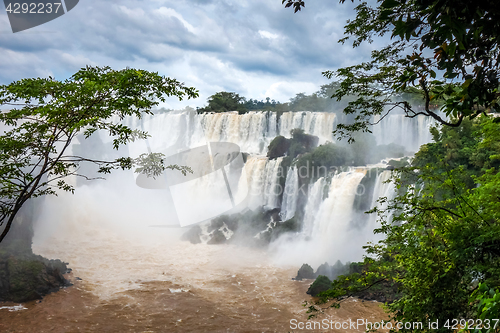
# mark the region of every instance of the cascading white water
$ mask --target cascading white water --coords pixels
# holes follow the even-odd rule
[[[249,157],[245,165],[246,175],[249,185],[248,188],[250,196],[249,200],[248,207],[252,209],[263,206],[268,209],[279,208],[279,204],[278,200],[280,193],[279,185],[280,169],[282,158],[278,158],[273,160],[269,160],[264,157]],[[241,177],[240,182],[246,181]],[[243,173],[242,177],[246,176]]]
[[[278,117],[274,112],[251,112],[241,115],[236,112],[198,114],[194,111],[176,111],[147,116],[143,120],[131,119],[125,120],[129,126],[147,131],[152,136],[148,140],[149,150],[156,151],[175,152],[204,145],[208,142],[232,142],[238,144],[242,152],[250,153],[245,164],[245,172],[241,174],[240,183],[247,177],[249,187],[237,186],[250,192],[248,207],[254,209],[261,207],[272,209],[281,207],[281,220],[286,220],[294,216],[297,208],[298,188],[298,176],[296,167],[290,167],[284,189],[280,189],[278,181],[283,171],[281,166],[282,158],[271,160],[265,157],[269,143],[278,135],[290,137],[290,131],[295,128],[303,129],[305,133],[318,136],[320,144],[329,141],[333,141],[332,132],[335,128],[337,119],[334,113],[304,111],[298,112],[285,112]],[[350,220],[357,218],[353,211],[353,204],[357,186],[366,170],[359,169],[337,175],[331,180],[328,197],[323,201],[323,191],[326,181],[322,177],[310,186],[304,212],[302,235],[308,235],[313,241],[306,245],[315,251],[319,251],[321,260],[327,259],[360,260],[361,254],[358,250],[346,251],[352,254],[337,255],[341,248],[337,244],[342,244],[348,248],[361,247],[376,225],[374,220],[370,220],[365,230],[356,235]],[[378,144],[387,144],[393,142],[404,145],[410,150],[416,150],[420,144],[428,142],[432,139],[428,129],[435,121],[421,115],[415,119],[406,118],[402,115],[394,114],[385,118],[373,129]],[[372,206],[380,196],[390,197],[393,185],[383,183],[390,175],[390,171],[383,171],[377,178],[375,185]],[[199,195],[213,196],[214,188],[207,184],[197,187]],[[146,149],[144,142],[139,150],[131,146],[130,153],[135,156]],[[278,198],[284,190],[281,205]],[[309,256],[313,256],[309,250],[304,250]],[[246,194],[238,193],[239,197]]]
[[[318,221],[313,228],[312,238],[318,240],[323,244],[329,243],[327,240],[342,234],[348,230],[352,215],[352,208],[357,191],[358,184],[364,176],[366,172],[365,170],[354,170],[356,171],[343,172],[334,176],[331,182],[327,198],[321,204],[317,217]]]
[[[269,144],[278,134],[290,138],[290,131],[295,128],[303,129],[305,133],[318,136],[320,144],[329,141],[334,141],[332,135],[336,122],[336,115],[332,113],[307,111],[301,112],[283,112],[278,121],[276,112],[255,111],[240,115],[236,112],[214,113],[206,113],[198,114],[194,111],[171,111],[154,115],[147,115],[141,120],[134,118],[127,118],[124,123],[131,127],[141,129],[149,133],[153,137],[148,141],[152,142],[151,149],[156,151],[171,147],[178,149],[191,148],[211,142],[220,142],[225,141],[235,143],[241,147],[241,151],[253,154],[265,155]]]
[[[333,262],[337,260],[348,261],[357,261],[361,259],[363,252],[362,246],[365,244],[359,234],[359,230],[352,227],[353,211],[353,205],[358,189],[358,185],[366,173],[366,169],[354,169],[354,170],[337,174],[332,179],[328,191],[328,197],[321,202],[316,214],[312,213],[313,207],[309,209],[310,214],[305,220],[305,227],[312,230],[309,238],[304,232],[298,237],[283,237],[273,244],[273,250],[278,251],[275,255],[278,261],[290,263],[306,262],[316,267],[326,261]],[[319,179],[313,186],[316,191],[316,200],[311,201],[310,206],[317,205],[318,197],[321,197],[323,179]]]
[[[315,219],[321,203],[323,199],[323,194],[326,183],[325,178],[321,177],[313,184],[309,187],[307,203],[306,202],[303,224],[303,234],[307,236],[311,236],[313,230]]]
[[[265,181],[263,189],[264,208],[271,209],[279,207],[279,203],[278,201],[281,191],[279,184],[279,180],[281,173],[281,163],[283,158],[281,157],[274,160],[268,160],[266,164],[265,175]]]
[[[238,144],[243,152],[264,155],[270,142],[278,135],[290,138],[290,131],[295,128],[303,129],[305,133],[317,136],[320,144],[330,141],[335,141],[332,133],[336,126],[337,121],[335,113],[303,111],[297,112],[285,112],[278,118],[276,113],[264,111],[255,111],[240,115],[236,112],[198,114],[194,111],[172,111],[153,115],[146,115],[142,121],[132,118],[126,118],[126,124],[136,128],[141,128],[151,134],[156,142],[163,148],[174,146],[178,148],[190,148],[202,145],[209,141],[221,142],[226,141]],[[391,114],[380,121],[373,129],[378,144],[396,143],[404,146],[411,151],[417,151],[419,146],[432,140],[429,128],[435,124],[435,120],[430,117],[420,115],[413,119],[406,117],[402,114]],[[380,117],[378,116],[373,120],[378,121]]]
[[[430,127],[436,123],[433,118],[422,115],[417,116],[416,119],[407,117],[403,114],[391,114],[383,119],[378,123],[380,116],[375,116],[375,121],[377,125],[373,126],[373,132],[376,138],[378,144],[386,144],[395,143],[403,146],[407,148],[407,150],[415,152],[423,144],[431,142],[432,136],[429,131]]]
[[[382,204],[378,204],[377,201],[379,198],[386,197],[388,201],[394,198],[396,194],[395,189],[394,183],[388,181],[391,177],[391,171],[385,170],[378,174],[376,179],[372,198],[371,207],[372,208],[376,206],[382,210],[386,209],[388,202]]]
[[[303,111],[301,112],[286,112],[281,115],[279,125],[279,135],[290,137],[290,130],[297,128],[303,129],[306,133],[318,136],[321,145],[327,141],[334,141],[332,133],[336,125],[336,115],[333,113],[319,112]]]
[[[282,203],[281,208],[281,217],[283,221],[291,219],[295,214],[297,206],[297,200],[299,192],[299,180],[298,175],[297,168],[298,167],[294,166],[289,168],[285,184]]]

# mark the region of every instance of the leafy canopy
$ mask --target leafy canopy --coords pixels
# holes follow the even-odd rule
[[[500,270],[500,155],[500,123],[488,117],[481,117],[480,121],[465,120],[459,128],[445,127],[435,133],[435,142],[422,146],[409,167],[405,167],[395,171],[397,194],[394,199],[380,198],[379,203],[387,203],[384,208],[374,209],[382,225],[374,231],[386,237],[378,243],[366,246],[367,255],[362,264],[363,270],[341,276],[334,280],[330,289],[321,295],[324,301],[355,295],[382,285],[394,285],[400,297],[386,306],[392,320],[399,322],[441,322],[439,330],[430,329],[425,324],[422,330],[400,329],[400,332],[420,332],[451,331],[443,324],[454,318],[489,319],[493,328],[496,317]],[[499,332],[499,325],[489,332]],[[485,322],[483,332],[488,332]]]
[[[245,98],[236,93],[232,92],[227,92],[224,91],[216,93],[208,98],[208,105],[204,108],[197,110],[200,112],[218,112],[237,111],[241,114],[245,113],[248,111],[244,104],[245,102]]]
[[[112,161],[104,161],[73,155],[70,148],[73,139],[82,133],[86,139],[98,130],[106,131],[113,139],[113,147],[117,149],[128,142],[148,137],[147,133],[127,127],[119,122],[126,116],[136,116],[140,118],[144,113],[151,113],[151,108],[166,100],[165,96],[174,96],[180,99],[197,97],[198,93],[194,88],[187,87],[179,81],[150,72],[136,69],[113,70],[108,67],[85,67],[66,80],[60,81],[51,78],[31,78],[19,80],[7,85],[0,85],[0,106],[7,107],[0,114],[0,128],[3,132],[0,136],[0,226],[5,226],[0,237],[0,241],[4,239],[18,211],[29,198],[50,194],[56,194],[56,189],[74,192],[73,186],[64,179],[68,176],[73,175],[87,177],[78,173],[80,163],[93,163],[98,165],[100,173],[108,173],[117,168],[129,169],[134,165],[138,166],[137,171],[157,176],[166,168],[178,169],[185,173],[189,169],[173,165],[164,167],[162,155],[157,153],[144,154],[136,159],[122,157]]]
[[[445,125],[458,126],[466,118],[472,119],[483,112],[497,108],[499,79],[500,3],[495,0],[470,1],[464,0],[378,0],[373,7],[364,1],[356,7],[356,17],[345,26],[346,37],[339,41],[343,43],[351,38],[354,48],[365,42],[371,43],[376,37],[390,36],[391,40],[386,46],[372,52],[370,61],[340,69],[322,73],[329,78],[338,77],[341,81],[340,88],[331,96],[338,99],[354,94],[359,97],[344,109],[345,114],[357,114],[352,124],[339,124],[336,131],[337,135],[349,137],[353,131],[368,131],[374,115],[384,116],[393,110],[399,109],[409,117],[426,115]],[[419,92],[424,102],[422,107],[417,107],[412,100],[405,99],[405,93]],[[296,12],[306,5],[304,1],[282,0],[286,7],[294,6]],[[433,107],[440,102],[443,114],[455,120],[448,120]]]
[[[338,99],[351,95],[357,96],[343,111],[355,117],[352,123],[338,125],[336,132],[339,136],[352,138],[354,131],[369,131],[375,115],[381,119],[394,110],[404,112],[407,117],[430,116],[443,125],[441,130],[433,129],[434,143],[422,146],[409,167],[395,171],[396,197],[389,201],[385,197],[379,200],[384,209],[374,209],[378,214],[382,226],[375,231],[386,236],[380,243],[366,246],[367,254],[360,270],[337,278],[332,284],[332,288],[323,294],[324,300],[350,296],[382,284],[387,284],[397,288],[401,298],[386,306],[394,322],[423,322],[439,320],[439,331],[450,331],[453,318],[479,318],[484,320],[475,331],[498,332],[498,288],[500,284],[500,145],[500,122],[496,119],[476,116],[498,110],[500,3],[493,0],[470,1],[466,0],[379,0],[372,6],[364,2],[356,7],[356,18],[345,25],[346,36],[340,43],[352,39],[353,48],[382,36],[392,37],[386,46],[372,52],[370,61],[361,64],[322,73],[329,78],[340,77],[340,88],[331,95]],[[304,1],[283,0],[287,7],[294,7],[296,12],[305,6]],[[420,107],[408,94],[421,94],[424,104]],[[422,330],[400,329],[399,332],[436,331],[424,324]],[[465,320],[458,326],[465,329]],[[435,104],[442,106],[439,113]]]

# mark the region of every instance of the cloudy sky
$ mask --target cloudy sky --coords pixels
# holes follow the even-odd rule
[[[219,91],[232,91],[248,98],[264,99],[268,97],[285,103],[298,92],[312,93],[329,81],[321,76],[321,72],[353,64],[368,59],[370,45],[354,49],[348,44],[342,46],[336,42],[342,37],[345,21],[354,16],[353,3],[339,4],[337,0],[308,0],[305,9],[295,15],[291,9],[285,9],[279,0],[152,0],[148,1],[130,0],[80,0],[79,4],[65,15],[45,24],[22,32],[12,33],[4,6],[0,4],[0,84],[6,84],[25,77],[46,77],[50,75],[58,79],[65,79],[85,65],[110,66],[115,69],[130,67],[150,70],[175,78],[201,91],[199,99],[180,102],[171,99],[165,107],[176,108],[202,106],[206,104],[207,97]]]

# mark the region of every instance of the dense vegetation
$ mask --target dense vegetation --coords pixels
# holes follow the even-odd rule
[[[350,138],[353,131],[368,131],[374,115],[385,115],[398,108],[409,117],[425,115],[433,118],[440,123],[450,126],[459,126],[465,118],[473,119],[484,112],[498,109],[499,66],[499,55],[500,7],[495,0],[487,0],[478,2],[443,0],[381,0],[370,4],[363,2],[355,8],[356,17],[345,25],[345,37],[338,42],[344,43],[351,38],[354,48],[365,42],[371,43],[376,37],[390,35],[391,39],[388,44],[372,52],[370,61],[336,70],[323,72],[326,77],[340,79],[340,88],[331,96],[338,99],[357,97],[350,101],[343,113],[354,116],[354,122],[337,126],[336,134]],[[306,5],[304,0],[282,0],[286,7],[293,7],[296,12]],[[415,103],[407,94],[419,94],[424,102]],[[443,114],[455,120],[449,120],[436,110],[436,101],[441,101]]]
[[[209,97],[207,106],[203,108],[199,108],[198,111],[199,113],[208,112],[213,112],[220,113],[218,112],[236,111],[240,114],[246,113],[248,110],[244,104],[245,98],[236,93],[232,92],[227,92],[223,91],[215,94]]]
[[[478,303],[475,297],[498,298],[498,291],[493,291],[500,287],[500,131],[499,118],[482,117],[475,122],[464,120],[462,126],[454,128],[444,126],[441,130],[433,129],[434,142],[422,146],[409,167],[401,168],[395,171],[399,195],[391,201],[386,209],[377,212],[383,226],[375,231],[387,237],[379,244],[373,244],[367,247],[367,256],[362,264],[364,268],[362,272],[342,276],[333,282],[332,289],[322,295],[325,299],[338,298],[374,288],[378,285],[390,282],[398,285],[401,298],[387,306],[394,320],[399,321],[423,322],[439,320],[442,324],[451,318],[496,318],[498,306],[494,301]],[[391,220],[386,217],[396,212]],[[441,331],[448,331],[446,327],[441,327]]]
[[[355,8],[356,18],[347,22],[343,43],[352,38],[353,48],[382,36],[392,37],[387,44],[373,51],[370,60],[360,64],[323,73],[326,77],[340,79],[340,88],[331,96],[338,99],[355,95],[344,110],[355,121],[338,125],[335,133],[352,141],[355,131],[369,131],[375,115],[385,116],[397,108],[411,118],[421,115],[430,116],[445,127],[433,131],[434,143],[423,146],[412,161],[412,166],[400,168],[394,173],[398,194],[383,211],[378,211],[383,226],[375,231],[386,236],[382,242],[368,245],[362,271],[338,277],[323,297],[338,299],[386,283],[393,283],[399,287],[402,297],[387,306],[391,319],[398,322],[424,322],[422,329],[402,329],[398,331],[453,331],[453,318],[459,322],[458,329],[468,324],[471,330],[500,331],[500,325],[495,326],[500,308],[500,280],[500,224],[499,121],[488,117],[487,113],[498,111],[500,73],[498,69],[500,57],[500,7],[497,1],[405,0],[380,0],[372,3],[362,2]],[[286,7],[292,7],[296,13],[306,5],[304,0],[282,0]],[[416,105],[407,93],[419,93],[424,102]],[[425,323],[439,321],[439,328],[431,328]],[[436,100],[441,102],[440,112],[435,108]]]
[[[338,82],[333,82],[322,86],[321,85],[320,90],[310,95],[303,93],[297,93],[296,96],[291,98],[289,102],[282,103],[271,99],[267,96],[266,101],[243,97],[234,92],[218,92],[208,98],[206,107],[196,109],[199,113],[208,112],[217,112],[238,111],[238,113],[243,114],[249,111],[273,111],[277,112],[298,111],[313,111],[336,112],[341,114],[343,109],[347,106],[349,101],[355,98],[351,96],[347,97],[341,101],[337,101],[330,98],[340,86]],[[419,99],[417,94],[411,94],[412,98]]]

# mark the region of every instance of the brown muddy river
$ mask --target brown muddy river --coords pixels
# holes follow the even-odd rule
[[[364,332],[364,326],[354,330],[344,329],[301,330],[291,324],[290,320],[305,323],[308,315],[302,303],[312,299],[305,293],[311,281],[294,281],[290,279],[296,275],[298,267],[284,266],[272,260],[267,251],[236,245],[195,245],[177,240],[182,230],[163,228],[136,228],[132,226],[117,229],[116,224],[108,223],[106,219],[89,219],[83,206],[72,221],[51,226],[47,225],[36,231],[33,247],[34,252],[50,258],[59,258],[69,264],[73,271],[69,276],[76,285],[46,296],[41,302],[24,303],[25,310],[11,311],[7,308],[0,309],[0,332],[302,332]],[[379,303],[350,299],[339,309],[328,309],[325,314],[313,320],[345,321],[363,319],[377,322],[386,317]],[[0,306],[13,306],[18,304],[1,304]]]

